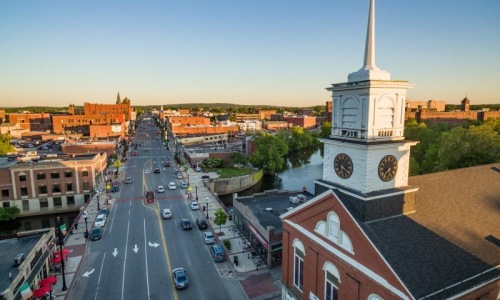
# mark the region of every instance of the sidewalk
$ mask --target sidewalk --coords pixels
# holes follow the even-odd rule
[[[231,250],[228,254],[228,264],[232,269],[244,290],[247,295],[248,299],[260,300],[269,299],[281,299],[280,281],[281,277],[281,268],[273,268],[270,271],[260,257],[251,249],[245,249],[244,245],[248,242],[244,236],[239,232],[233,220],[227,220],[225,225],[219,226],[214,223],[215,213],[218,209],[226,210],[219,200],[205,185],[202,176],[208,174],[212,179],[219,176],[215,173],[209,173],[195,172],[189,165],[187,172],[183,172],[184,178],[188,174],[191,187],[198,183],[197,191],[198,195],[198,200],[200,207],[207,206],[207,199],[208,201],[208,222],[216,237],[217,243],[222,245],[222,240],[227,239],[231,241]],[[187,194],[183,193],[187,201],[193,201],[197,198],[195,192],[192,192],[192,199],[188,199]],[[235,256],[239,257],[237,266],[234,261]],[[206,215],[207,211],[201,211]]]

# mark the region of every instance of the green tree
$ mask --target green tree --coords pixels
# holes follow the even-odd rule
[[[0,135],[0,154],[4,154],[4,155],[15,151],[15,149],[11,143],[10,145],[10,137],[7,135]]]
[[[326,138],[330,136],[331,134],[332,124],[330,122],[326,121],[321,125],[320,137],[322,138]]]
[[[221,226],[225,224],[226,224],[227,219],[228,217],[224,210],[220,208],[215,211],[215,216],[214,223],[219,226],[220,232],[222,232],[221,230]]]
[[[222,159],[216,158],[208,158],[202,163],[205,168],[212,169],[217,168],[221,168],[224,166],[224,162]]]
[[[250,162],[255,166],[263,169],[264,173],[269,174],[274,174],[279,171],[283,170],[285,163],[285,156],[288,152],[288,148],[287,144],[283,135],[278,135],[274,136],[270,134],[266,133],[259,133],[255,136],[254,143],[255,150],[250,158]]]
[[[239,152],[235,152],[232,156],[232,158],[233,164],[238,165],[246,165],[247,161],[247,159],[245,155],[243,153]]]
[[[0,207],[0,221],[11,221],[15,219],[20,212],[20,210],[18,207],[14,206],[15,207]]]

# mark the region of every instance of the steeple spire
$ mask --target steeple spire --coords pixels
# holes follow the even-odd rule
[[[370,5],[366,39],[365,51],[364,60],[364,64],[362,68],[356,72],[349,74],[348,79],[349,82],[357,81],[372,80],[390,80],[390,74],[386,71],[379,69],[375,64],[375,0],[370,0]]]

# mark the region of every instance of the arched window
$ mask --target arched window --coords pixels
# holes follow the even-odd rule
[[[303,289],[303,276],[304,270],[303,272],[304,265],[305,249],[303,244],[300,240],[296,239],[295,239],[293,243],[294,251],[294,279],[293,277],[294,286],[298,288],[301,292]]]
[[[337,300],[338,298],[338,290],[340,282],[340,275],[337,268],[331,263],[330,262],[326,262],[323,267],[323,269],[325,272],[325,300]]]
[[[383,300],[383,298],[376,294],[370,294],[367,299],[370,300]]]
[[[342,104],[342,128],[357,128],[358,116],[359,105],[357,100],[353,98],[347,98]]]
[[[394,120],[394,109],[395,109],[393,100],[389,98],[381,98],[377,105],[377,116],[378,116],[376,121],[379,125],[378,124],[379,128],[393,128]]]
[[[340,223],[338,215],[334,212],[329,212],[328,215],[328,229],[327,236],[331,238],[338,243],[340,242],[339,237],[340,239]]]

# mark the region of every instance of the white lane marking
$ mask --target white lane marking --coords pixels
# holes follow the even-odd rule
[[[145,218],[144,220],[144,237],[145,253],[146,271],[146,276],[147,286],[148,298],[146,299],[150,299],[150,291],[149,282],[148,265],[147,253],[146,242],[146,229]]]
[[[98,281],[96,290],[95,297],[96,300],[98,299],[97,295],[99,290],[100,281],[102,273],[102,271],[106,255],[106,252],[104,252],[103,260],[101,266],[100,272],[98,277]]]
[[[111,234],[114,222],[115,217],[115,213],[113,213],[112,219],[111,221],[111,225],[109,229],[109,234]],[[114,207],[115,211],[117,208],[117,204],[115,204]],[[109,213],[111,213],[110,208],[109,210],[109,205],[108,208]]]
[[[188,256],[186,256],[187,261],[189,265],[190,267],[191,265],[191,264]]]
[[[129,218],[127,223],[127,234],[125,246],[125,255],[123,263],[123,267],[122,286],[122,300],[124,299],[124,289],[126,264],[127,254],[128,242],[129,234],[130,218]],[[128,212],[129,216],[130,214],[130,209]]]

